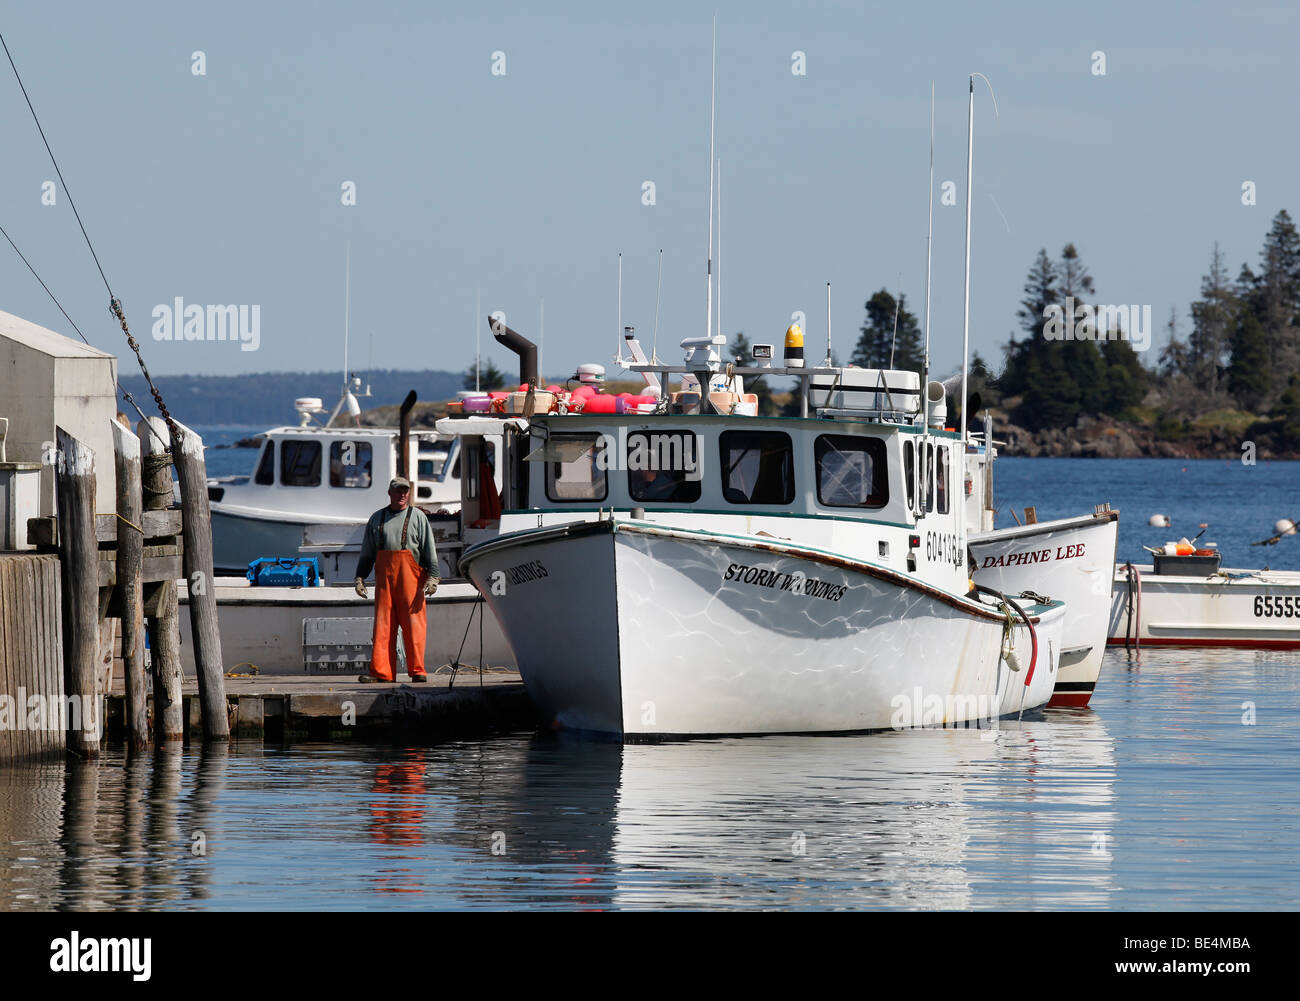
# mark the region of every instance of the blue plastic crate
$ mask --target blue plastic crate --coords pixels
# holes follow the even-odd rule
[[[303,587],[320,585],[321,579],[317,557],[269,557],[257,559],[249,563],[246,575],[247,579],[255,586]]]

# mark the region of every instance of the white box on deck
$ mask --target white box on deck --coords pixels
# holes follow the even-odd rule
[[[904,412],[914,413],[920,410],[921,393],[920,374],[908,371],[859,368],[842,368],[834,375],[814,375],[811,382],[809,404],[811,410],[823,409]]]

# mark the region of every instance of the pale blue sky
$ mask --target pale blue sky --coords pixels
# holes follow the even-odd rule
[[[473,361],[475,285],[482,287],[483,312],[503,308],[512,326],[536,340],[539,299],[545,298],[544,369],[555,376],[586,360],[608,362],[616,347],[616,254],[624,252],[624,316],[649,342],[654,322],[656,253],[665,249],[660,355],[676,359],[679,338],[701,334],[704,323],[710,6],[689,3],[569,4],[424,3],[6,4],[0,22],[100,256],[157,373],[335,369],[342,364],[344,242],[351,239],[353,367],[365,367],[374,333],[373,366],[462,369]],[[825,345],[824,285],[831,281],[836,351],[848,358],[869,294],[884,284],[923,304],[930,81],[936,83],[936,182],[957,181],[958,205],[936,206],[932,330],[936,369],[953,369],[960,356],[967,74],[979,70],[993,81],[1001,116],[996,120],[986,90],[977,90],[971,344],[999,361],[1034,253],[1074,241],[1095,278],[1099,302],[1151,304],[1159,348],[1172,304],[1183,323],[1217,239],[1233,273],[1256,254],[1276,210],[1300,211],[1294,179],[1300,144],[1292,113],[1298,14],[1288,4],[1022,3],[967,5],[719,2],[717,155],[722,159],[722,302],[724,330],[778,343],[794,309],[808,314],[810,356]],[[95,345],[122,356],[126,349],[62,191],[54,208],[41,205],[41,183],[55,176],[7,64],[0,76],[0,219]],[[261,349],[247,353],[228,343],[154,343],[150,310],[179,295],[188,303],[261,305]],[[70,334],[66,323],[7,246],[0,245],[0,308]],[[504,367],[514,362],[484,334],[485,353]],[[357,183],[357,206],[340,204],[341,183]],[[1256,182],[1258,205],[1242,206],[1241,184]],[[206,53],[206,76],[191,75],[192,51]],[[806,52],[807,76],[791,74],[793,51]],[[644,180],[655,181],[657,205],[641,205]],[[506,76],[490,73],[496,50],[506,53]],[[1106,76],[1091,73],[1095,50],[1105,51]]]

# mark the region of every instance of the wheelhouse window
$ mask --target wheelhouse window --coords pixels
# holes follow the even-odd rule
[[[915,507],[915,447],[913,441],[909,440],[904,443],[904,477],[907,499],[908,511],[914,511]]]
[[[545,481],[546,495],[552,502],[600,501],[605,499],[608,491],[607,468],[605,457],[605,445],[602,436],[591,434],[552,434],[547,442],[545,462],[546,472]]]
[[[357,442],[348,441],[330,443],[330,487],[357,488],[370,488],[372,481],[372,445],[367,442]]]
[[[431,444],[422,444],[419,450],[417,464],[418,476],[420,480],[435,480],[441,477],[448,457],[450,453],[451,442],[439,441]]]
[[[948,514],[949,507],[947,486],[948,482],[947,470],[949,454],[949,449],[946,445],[938,448],[938,459],[936,467],[936,474],[938,509],[939,513]]]
[[[819,503],[825,506],[880,508],[888,502],[887,469],[885,443],[879,439],[845,435],[821,435],[816,440],[814,449],[817,473],[817,490]]]
[[[259,462],[254,478],[254,482],[259,485],[274,485],[274,471],[275,441],[267,439],[264,443]]]
[[[795,484],[792,441],[787,433],[773,431],[725,431],[720,435],[719,442],[723,497],[729,503],[787,505],[794,500]]]
[[[638,431],[629,434],[627,440],[628,490],[634,501],[692,503],[700,499],[702,471],[697,438],[693,432],[658,432]]]
[[[934,504],[935,449],[933,443],[927,443],[924,447],[923,477],[924,481],[925,511],[930,512],[935,511]]]
[[[461,460],[463,455],[468,467],[472,472],[466,483],[467,496],[471,499],[479,498],[482,475],[481,466],[485,460],[488,468],[487,478],[494,481],[496,456],[495,444],[485,438],[468,438],[464,443],[456,458],[451,476],[458,480],[460,476]]]
[[[321,481],[321,469],[322,451],[320,442],[288,439],[280,442],[280,483],[285,486],[308,487],[320,486]]]

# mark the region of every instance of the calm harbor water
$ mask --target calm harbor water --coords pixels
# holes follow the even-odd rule
[[[1090,710],[1049,712],[993,731],[937,730],[831,738],[764,738],[632,747],[528,735],[417,748],[347,745],[174,750],[134,761],[112,748],[98,764],[0,768],[0,909],[326,909],[955,908],[1270,910],[1300,908],[1300,652],[1190,651],[1144,650],[1138,660],[1110,651]],[[1121,559],[1208,522],[1230,565],[1300,568],[1300,537],[1251,550],[1295,501],[1296,465],[1280,463],[1005,459],[998,463],[998,506],[1037,504],[1040,519],[1074,514],[1106,499],[1121,510]],[[209,452],[211,473],[232,456],[235,473],[252,461],[246,449]],[[1172,531],[1145,526],[1155,511],[1174,518]]]
[[[557,909],[720,908],[1293,909],[1300,904],[1300,654],[1144,651],[1138,663],[1111,652],[1091,711],[1056,711],[993,731],[934,730],[834,738],[760,738],[632,747],[528,735],[418,748],[300,745],[286,751],[249,744],[127,760],[116,750],[98,764],[0,769],[0,907],[8,909]],[[1254,725],[1242,725],[1246,704],[1254,707]]]

